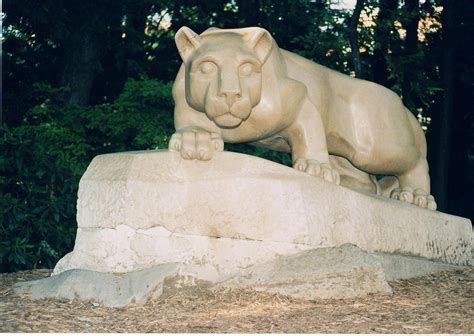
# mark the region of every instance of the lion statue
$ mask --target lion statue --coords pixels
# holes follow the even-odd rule
[[[291,152],[293,168],[353,189],[382,195],[434,210],[437,204],[430,194],[426,139],[417,120],[394,92],[377,84],[344,75],[285,50],[279,48],[269,32],[262,28],[223,29],[211,28],[199,35],[183,26],[175,35],[176,45],[183,62],[173,87],[175,132],[169,141],[169,150],[179,152],[184,159],[210,160],[215,151],[222,151],[224,142],[247,143],[283,152]]]

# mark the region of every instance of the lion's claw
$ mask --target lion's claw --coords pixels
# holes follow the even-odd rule
[[[328,163],[320,163],[320,161],[308,159],[300,158],[294,161],[293,167],[298,170],[309,174],[315,176],[325,179],[325,180],[340,185],[340,177],[338,172],[333,169]]]
[[[432,210],[436,210],[437,205],[433,196],[428,194],[425,190],[419,189],[414,190],[408,187],[401,188],[397,188],[392,191],[390,195],[392,199],[398,200],[413,204],[423,208],[426,208]]]
[[[168,146],[170,151],[179,152],[184,159],[196,159],[205,161],[211,159],[215,151],[223,151],[224,147],[224,143],[221,137],[216,133],[212,133],[202,130],[189,129],[178,131],[172,135]]]

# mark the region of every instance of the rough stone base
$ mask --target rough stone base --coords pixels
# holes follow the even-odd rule
[[[271,261],[248,268],[241,273],[225,281],[215,284],[213,288],[252,288],[256,290],[310,300],[350,298],[362,297],[372,293],[392,294],[392,291],[387,281],[420,276],[434,272],[458,270],[465,267],[435,262],[420,258],[381,253],[368,253],[353,245],[347,244],[337,248],[324,248],[305,251],[289,256],[281,256]],[[45,279],[21,283],[15,286],[15,293],[30,295],[33,299],[56,298],[89,300],[110,307],[120,307],[131,304],[143,304],[148,300],[180,290],[184,287],[192,287],[198,285],[212,286],[212,284],[190,276],[192,272],[189,265],[181,264],[164,264],[144,270],[121,274],[116,274],[83,270],[69,270]]]
[[[339,186],[279,164],[252,156],[228,152],[219,152],[209,161],[183,160],[178,153],[164,151],[146,151],[102,155],[95,157],[80,182],[77,209],[78,229],[74,251],[63,258],[56,266],[54,275],[70,269],[84,269],[102,272],[130,272],[168,263],[180,263],[193,266],[202,273],[194,275],[214,282],[224,280],[246,268],[269,261],[279,255],[290,255],[306,250],[325,247],[336,247],[346,243],[357,245],[364,250],[416,256],[458,265],[467,265],[471,259],[472,233],[471,222],[466,219],[420,208],[413,205],[370,194],[364,194]]]
[[[331,299],[362,297],[372,293],[392,293],[387,281],[416,277],[440,271],[449,271],[463,269],[464,267],[435,262],[420,258],[382,253],[368,253],[354,245],[346,244],[340,247],[315,249],[288,256],[279,257],[269,262],[246,269],[239,275],[220,284],[225,287],[251,287],[257,290],[307,299]]]
[[[178,285],[187,279],[205,281],[222,286],[244,286],[308,299],[364,296],[369,293],[390,293],[387,279],[416,276],[449,267],[445,264],[466,265],[471,261],[472,229],[470,220],[417,207],[413,205],[370,194],[359,193],[273,162],[246,155],[227,152],[219,152],[209,161],[183,160],[179,154],[165,151],[147,151],[100,155],[94,159],[80,181],[77,208],[78,229],[74,250],[59,261],[51,278],[18,286],[17,291],[31,294],[34,298],[55,297],[90,299],[112,306],[122,306],[133,302],[140,303],[161,293],[166,278],[173,279]]]
[[[258,290],[311,300],[335,298],[335,299],[361,297],[371,293],[382,293],[391,294],[391,289],[386,281],[384,271],[380,264],[374,256],[352,245],[345,245],[338,248],[323,248],[302,252],[292,256],[279,257],[269,262],[246,269],[242,274],[222,283],[221,286],[228,287],[252,287]]]
[[[111,307],[121,307],[130,304],[144,304],[148,299],[157,298],[163,293],[163,284],[166,279],[177,275],[178,269],[178,264],[168,264],[156,266],[150,269],[122,274],[115,274],[76,269],[67,271],[48,278],[32,281],[19,283],[15,285],[14,289],[16,293],[29,295],[33,299],[53,298],[89,300]]]
[[[461,270],[469,266],[459,266],[433,261],[422,258],[385,253],[373,253],[374,258],[379,262],[384,271],[386,280],[391,281],[401,279],[407,279],[422,276],[427,274],[445,271],[452,271]]]

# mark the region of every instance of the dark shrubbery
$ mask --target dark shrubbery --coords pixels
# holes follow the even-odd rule
[[[0,273],[38,267],[53,267],[59,258],[72,249],[76,230],[75,214],[78,182],[93,157],[103,153],[143,149],[166,148],[168,137],[173,133],[173,107],[171,95],[171,84],[147,79],[142,80],[130,80],[126,83],[124,91],[113,103],[82,108],[72,107],[66,108],[62,100],[63,90],[54,89],[46,85],[37,85],[35,94],[40,98],[40,103],[30,110],[26,115],[21,126],[9,129],[4,125],[0,130]]]

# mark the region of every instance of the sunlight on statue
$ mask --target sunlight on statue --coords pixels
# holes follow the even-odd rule
[[[211,28],[199,35],[185,26],[176,33],[176,45],[183,61],[173,88],[176,133],[170,139],[169,150],[180,152],[184,159],[210,160],[215,151],[223,151],[224,142],[246,143],[292,154],[293,168],[352,189],[370,192],[435,210],[437,205],[430,193],[426,141],[419,123],[394,92],[377,84],[354,78],[332,70],[292,53],[279,48],[269,32],[262,28],[222,29]],[[385,176],[379,180],[375,176]]]

